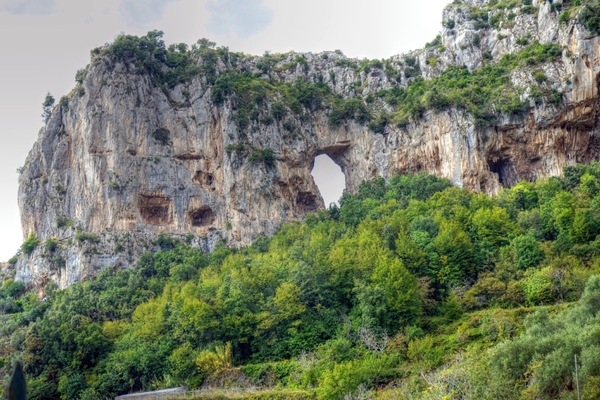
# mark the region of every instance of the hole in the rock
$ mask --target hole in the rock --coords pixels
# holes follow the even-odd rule
[[[493,161],[489,159],[488,163],[490,171],[497,174],[500,184],[504,187],[510,187],[515,185],[518,181],[518,177],[514,167],[511,161],[506,159],[499,159]]]
[[[172,201],[168,197],[162,196],[158,196],[140,195],[138,201],[138,205],[142,219],[146,223],[154,225],[165,225],[173,223],[172,206]]]
[[[207,187],[212,187],[212,186],[214,182],[214,178],[212,174],[203,172],[204,171],[196,171],[195,176],[194,174],[193,180],[197,185]]]
[[[311,173],[324,201],[324,205],[328,206],[332,203],[338,203],[346,186],[344,173],[342,172],[341,167],[334,162],[328,155],[323,154],[316,157],[314,162],[314,166]]]
[[[309,192],[299,192],[297,196],[296,202],[297,206],[307,212],[311,212],[317,210],[317,204],[316,197],[313,193]]]
[[[215,219],[215,215],[212,209],[208,206],[204,206],[199,208],[190,210],[189,216],[192,226],[196,227],[209,226],[213,224]]]

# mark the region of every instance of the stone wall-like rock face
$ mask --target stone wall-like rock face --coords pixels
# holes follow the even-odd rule
[[[426,79],[436,77],[449,65],[465,65],[472,70],[480,66],[486,53],[497,59],[518,49],[517,39],[528,33],[533,41],[559,43],[565,50],[561,60],[543,65],[543,71],[564,95],[563,106],[534,105],[526,118],[504,116],[493,128],[476,128],[471,116],[455,108],[440,112],[427,111],[421,119],[402,128],[388,126],[382,134],[375,134],[365,126],[350,121],[334,129],[329,123],[326,109],[310,112],[310,118],[295,120],[298,134],[291,138],[279,123],[258,125],[245,139],[257,148],[272,148],[275,164],[254,163],[226,148],[238,142],[241,133],[232,119],[233,108],[228,102],[218,106],[211,101],[211,87],[202,75],[176,87],[167,95],[134,67],[102,58],[91,64],[81,92],[72,96],[66,108],[57,106],[30,153],[20,176],[19,200],[24,238],[32,231],[41,239],[57,238],[61,245],[52,252],[41,245],[29,256],[22,256],[16,264],[16,279],[40,287],[53,280],[62,288],[88,277],[107,266],[132,267],[142,251],[154,249],[156,239],[163,234],[181,238],[209,252],[221,239],[232,245],[248,245],[260,235],[272,235],[282,222],[296,220],[325,206],[310,173],[316,156],[327,153],[343,169],[348,192],[355,192],[362,180],[423,171],[450,179],[456,185],[492,194],[523,179],[528,180],[560,174],[563,166],[600,158],[598,89],[600,84],[600,39],[591,35],[576,21],[561,25],[549,2],[542,2],[536,14],[518,14],[510,27],[476,29],[463,10],[448,6],[442,18],[455,21],[453,29],[443,29],[442,41],[445,51],[427,49],[411,52]],[[334,52],[326,55],[303,54],[309,68],[281,69],[273,73],[279,81],[295,82],[298,77],[312,81],[322,79],[335,93],[352,96],[351,84],[361,80],[363,97],[393,86],[384,71],[359,72],[335,62],[342,57]],[[512,80],[525,88],[532,74],[528,70],[513,73]],[[239,67],[257,72],[256,62],[246,58]],[[467,0],[468,6],[486,2],[479,0]],[[472,45],[473,36],[480,37],[479,47]],[[405,59],[407,55],[394,56],[391,62]],[[434,56],[438,61],[433,67],[427,60]],[[293,53],[281,65],[295,58]]]

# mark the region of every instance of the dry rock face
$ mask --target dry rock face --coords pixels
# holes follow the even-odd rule
[[[564,48],[562,58],[541,67],[553,88],[563,93],[562,105],[534,104],[526,117],[502,116],[494,126],[476,129],[473,118],[464,111],[451,108],[441,112],[427,111],[422,117],[400,128],[389,124],[381,134],[351,120],[334,128],[329,121],[327,108],[304,112],[305,118],[294,118],[295,133],[292,138],[281,122],[260,123],[244,134],[234,123],[232,103],[215,104],[211,99],[213,87],[202,74],[166,92],[132,65],[111,61],[100,55],[88,68],[87,76],[65,105],[57,106],[30,153],[20,175],[19,201],[24,239],[32,232],[43,241],[31,255],[23,255],[16,264],[16,279],[40,287],[53,280],[62,288],[93,275],[104,266],[132,267],[142,251],[153,249],[159,234],[179,238],[209,252],[221,239],[230,245],[247,245],[260,235],[272,235],[282,222],[296,220],[325,206],[310,173],[316,156],[325,153],[341,166],[349,192],[355,192],[362,180],[423,171],[450,179],[456,185],[492,194],[523,179],[528,180],[560,174],[563,166],[600,158],[599,124],[600,41],[575,19],[564,24],[548,2],[535,3],[536,13],[518,13],[496,28],[478,28],[465,7],[486,4],[487,0],[467,0],[462,7],[448,6],[443,15],[442,47],[428,48],[390,58],[393,66],[414,57],[424,79],[433,79],[450,65],[465,65],[473,71],[491,56],[492,61],[519,50],[518,39],[529,34],[529,40],[557,44]],[[395,85],[383,70],[374,67],[367,72],[346,66],[342,55],[333,52],[321,54],[289,54],[279,60],[270,77],[291,84],[299,78],[314,82],[320,79],[339,95],[364,97]],[[252,162],[232,149],[242,138],[254,148],[273,150],[273,163]],[[532,71],[520,69],[511,76],[513,84],[526,88],[532,79]],[[246,57],[235,68],[258,73],[261,57]],[[52,237],[60,243],[56,250],[49,250],[42,244]],[[411,78],[403,70],[398,85],[406,87]],[[304,61],[293,68],[288,65],[300,55]],[[218,73],[233,68],[219,61]],[[527,100],[529,93],[525,88],[522,97]],[[512,10],[497,10],[508,15]]]

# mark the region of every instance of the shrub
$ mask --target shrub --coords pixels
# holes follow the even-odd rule
[[[516,44],[522,46],[526,46],[529,42],[529,38],[527,37],[521,37],[516,40]]]
[[[79,84],[83,84],[84,81],[87,75],[87,69],[83,68],[85,69],[79,69],[76,73],[75,77],[75,81]]]
[[[21,252],[27,255],[29,255],[33,252],[40,242],[40,241],[35,235],[32,231],[28,237],[26,241],[21,245]]]
[[[73,222],[66,217],[64,216],[57,216],[55,220],[56,226],[59,228],[68,228],[72,226]]]
[[[64,111],[68,111],[69,110],[69,106],[68,102],[69,100],[67,96],[62,96],[59,101],[59,105]]]
[[[52,107],[54,106],[55,100],[53,96],[48,92],[42,104],[43,108],[42,118],[46,124],[49,120],[51,116],[52,112]]]
[[[537,8],[531,5],[525,5],[520,9],[521,14],[535,14],[537,10]]]
[[[547,76],[541,71],[535,71],[533,74],[533,79],[534,77],[535,81],[541,84],[547,80]]]
[[[45,245],[46,249],[52,252],[53,252],[57,249],[58,245],[58,241],[54,238],[49,238],[51,239],[46,240]]]
[[[275,166],[275,157],[272,149],[268,148],[262,149],[258,149],[254,148],[249,158],[249,161],[257,163],[262,163],[270,167]]]
[[[560,15],[559,19],[559,23],[564,24],[568,23],[568,22],[570,18],[570,14],[568,10],[564,10]]]
[[[441,46],[442,42],[442,38],[441,35],[437,35],[434,39],[433,41],[426,43],[425,48],[433,48]]]
[[[256,364],[249,364],[241,367],[240,371],[251,379],[254,384],[264,387],[264,386],[271,387],[279,384],[288,385],[290,376],[299,372],[300,372],[300,366],[297,362],[293,362],[283,361],[285,362]]]
[[[438,59],[435,57],[431,57],[427,59],[427,64],[433,68],[435,69],[438,63]]]
[[[398,374],[396,367],[398,363],[398,358],[396,354],[382,354],[384,355],[367,354],[364,358],[347,362],[336,364],[333,369],[323,373],[321,383],[317,389],[317,395],[318,399],[341,399],[345,396],[351,396],[357,392],[361,386],[371,389],[378,385],[392,381]]]
[[[600,35],[600,2],[597,0],[588,0],[581,10],[579,15],[579,19],[588,30],[592,33],[596,35]]]
[[[440,365],[443,359],[444,353],[443,347],[436,344],[434,338],[431,336],[425,336],[425,337],[412,340],[408,345],[407,356],[412,362],[417,363],[426,369],[434,368]]]
[[[224,346],[216,346],[215,351],[205,350],[200,353],[196,359],[196,365],[200,373],[211,374],[233,367],[233,352],[231,343],[229,342]]]
[[[92,243],[96,243],[100,242],[100,238],[96,235],[92,233],[87,232],[80,230],[78,230],[75,236],[75,240],[81,243],[86,242]]]
[[[515,256],[516,266],[518,269],[525,270],[539,266],[545,257],[544,253],[540,248],[535,238],[529,235],[523,235],[514,238],[511,243],[512,248]]]
[[[287,110],[284,104],[283,103],[278,101],[278,102],[273,103],[271,107],[271,114],[274,119],[279,120],[283,119],[286,115],[287,114]]]
[[[67,189],[60,184],[56,184],[54,188],[57,193],[62,196],[62,195],[66,194],[67,190]]]
[[[455,26],[455,21],[452,19],[451,19],[444,22],[444,26],[448,29],[453,29]]]
[[[15,298],[16,297],[21,293],[24,291],[25,287],[23,283],[18,281],[14,281],[13,279],[7,279],[9,280],[5,281],[2,287],[2,291],[6,296]]]

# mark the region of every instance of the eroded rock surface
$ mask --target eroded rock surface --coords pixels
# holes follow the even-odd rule
[[[563,93],[562,105],[534,104],[526,117],[502,116],[495,125],[477,129],[472,116],[461,110],[427,111],[423,117],[402,127],[387,125],[383,133],[375,133],[365,126],[350,120],[335,128],[328,121],[328,109],[304,110],[303,117],[290,117],[296,132],[292,136],[280,121],[254,125],[249,132],[241,132],[232,118],[234,110],[230,101],[217,105],[211,100],[212,86],[200,75],[166,93],[132,65],[111,62],[106,56],[94,59],[80,88],[68,99],[68,107],[56,107],[29,155],[20,175],[19,200],[24,238],[32,232],[43,241],[55,237],[61,246],[52,252],[41,245],[29,256],[22,256],[16,264],[16,278],[39,287],[54,279],[61,288],[90,276],[105,266],[132,267],[142,251],[154,248],[157,237],[164,234],[180,238],[208,251],[224,238],[229,245],[247,245],[260,235],[271,235],[282,222],[296,220],[325,206],[310,173],[316,155],[327,154],[342,167],[349,192],[355,192],[362,180],[421,171],[437,174],[472,190],[493,193],[516,182],[560,174],[563,166],[600,158],[598,126],[600,71],[600,39],[590,34],[576,19],[560,24],[559,15],[548,2],[540,2],[535,13],[527,14],[512,10],[495,11],[516,14],[498,27],[477,27],[465,6],[487,3],[483,0],[468,0],[463,7],[449,6],[444,12],[444,24],[441,46],[392,57],[391,64],[400,68],[413,56],[423,78],[432,79],[450,65],[465,65],[471,70],[520,49],[518,39],[528,35],[530,41],[558,43],[564,50],[561,59],[540,66],[553,89]],[[312,82],[321,80],[339,95],[365,97],[396,85],[406,87],[411,78],[405,69],[395,83],[382,69],[372,68],[367,73],[337,62],[345,57],[333,52],[320,54],[300,54],[306,61],[295,68],[274,68],[269,79],[293,83],[299,78]],[[272,164],[252,162],[227,147],[237,145],[242,138],[257,149],[272,149],[274,157]],[[257,73],[261,57],[248,57],[235,67],[219,62],[220,73],[232,67]],[[519,69],[511,78],[515,84],[526,89],[533,78],[531,70]],[[289,54],[276,65],[287,66],[300,55]]]

